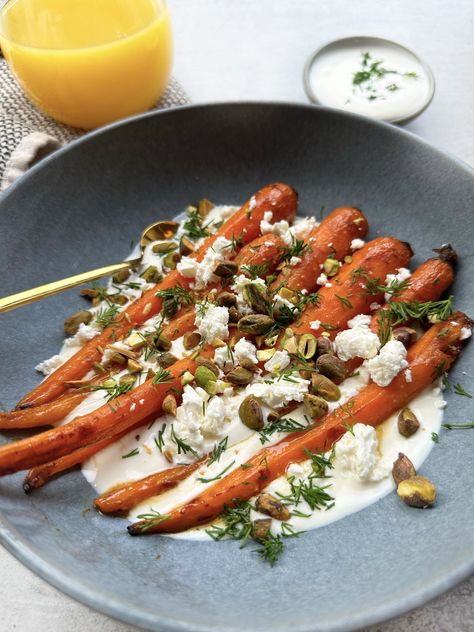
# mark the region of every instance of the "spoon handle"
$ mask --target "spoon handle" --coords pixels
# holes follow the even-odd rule
[[[46,284],[21,292],[0,299],[0,313],[9,311],[38,300],[50,296],[92,280],[100,278],[131,267],[137,263],[136,259],[110,265],[79,274],[60,280]]]

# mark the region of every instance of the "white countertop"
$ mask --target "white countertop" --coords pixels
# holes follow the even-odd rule
[[[406,128],[474,166],[474,3],[470,0],[448,3],[443,0],[386,0],[382,2],[374,0],[238,0],[168,0],[172,13],[175,35],[175,73],[193,102],[244,100],[266,100],[307,102],[302,83],[302,70],[305,60],[314,49],[333,39],[354,35],[371,35],[389,38],[411,47],[431,65],[438,86],[430,108]],[[133,632],[135,628],[116,622],[77,603],[52,588],[25,568],[0,547],[0,632]],[[449,593],[422,608],[391,622],[371,628],[371,632],[467,632],[474,629],[474,577]]]

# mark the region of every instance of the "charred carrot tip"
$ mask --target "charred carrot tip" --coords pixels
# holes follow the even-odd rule
[[[442,245],[438,248],[434,248],[433,250],[437,255],[440,260],[445,262],[449,264],[454,267],[458,260],[458,254],[451,245],[451,244],[447,243]]]

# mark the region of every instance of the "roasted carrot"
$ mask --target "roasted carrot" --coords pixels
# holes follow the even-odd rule
[[[150,380],[86,415],[78,417],[69,423],[46,431],[40,434],[0,447],[0,476],[39,465],[58,458],[75,450],[86,446],[133,427],[146,417],[160,410],[164,398],[171,389],[181,389],[180,377],[185,370],[194,371],[197,366],[192,359],[188,358],[179,361],[169,368],[163,376],[164,382],[154,383]]]
[[[124,512],[128,511],[141,502],[146,500],[151,497],[162,493],[174,487],[202,465],[203,459],[191,464],[173,467],[148,476],[138,481],[126,484],[110,491],[98,497],[93,504],[103,513],[111,513]]]
[[[246,469],[238,468],[210,487],[190,502],[170,512],[166,520],[143,530],[144,522],[133,523],[128,529],[131,534],[181,531],[205,523],[219,515],[226,506],[231,506],[237,500],[246,500],[257,494],[274,479],[283,474],[290,463],[301,461],[307,458],[305,451],[327,451],[346,431],[348,423],[353,424],[357,422],[377,426],[395,412],[405,406],[440,374],[449,369],[464,345],[462,328],[472,329],[473,323],[465,314],[459,312],[452,315],[449,321],[432,326],[413,346],[407,354],[413,381],[407,382],[403,372],[396,377],[388,387],[380,387],[372,382],[343,405],[320,420],[317,425],[305,431],[291,434],[284,440],[261,451],[249,460]]]
[[[235,260],[242,272],[242,266],[256,266],[263,268],[258,276],[264,278],[274,272],[280,262],[285,246],[285,244],[281,238],[273,234],[266,234],[257,238],[242,248],[236,257]]]
[[[392,237],[380,237],[369,242],[354,254],[351,262],[343,265],[337,275],[330,278],[331,287],[322,287],[318,293],[319,301],[316,306],[306,309],[299,320],[291,328],[296,334],[311,333],[322,334],[324,330],[332,337],[345,327],[348,320],[361,313],[368,313],[373,302],[381,299],[382,293],[371,293],[366,287],[367,279],[383,283],[387,275],[404,266],[409,262],[412,252],[408,245]],[[320,325],[319,331],[310,325],[315,321],[319,321]]]
[[[117,319],[98,336],[87,343],[71,359],[58,369],[19,402],[18,408],[26,408],[47,403],[63,393],[65,389],[63,383],[67,381],[81,379],[95,362],[99,361],[102,349],[111,342],[123,336],[130,327],[141,324],[160,311],[163,300],[156,295],[158,291],[174,287],[178,284],[188,287],[191,281],[181,276],[178,271],[174,269],[162,281],[129,306]],[[293,219],[296,211],[297,195],[293,189],[285,184],[278,183],[264,187],[249,200],[212,235],[206,239],[195,255],[198,261],[203,259],[207,251],[218,237],[234,238],[243,244],[253,241],[260,233],[260,223],[266,211],[272,210],[274,222],[283,219]]]
[[[316,289],[317,285],[316,281],[320,272],[319,267],[329,256],[342,260],[350,251],[351,242],[355,239],[365,237],[368,231],[368,224],[366,218],[360,210],[350,207],[337,208],[324,219],[319,226],[312,231],[307,240],[308,249],[301,257],[301,261],[294,266],[286,266],[272,284],[273,289],[283,286],[296,290],[306,289],[309,293]]]

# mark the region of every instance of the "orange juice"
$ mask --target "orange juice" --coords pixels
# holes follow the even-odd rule
[[[172,56],[171,26],[166,4],[161,0],[10,0],[0,12],[0,40],[4,56],[29,97],[41,108],[57,120],[73,126],[89,129],[126,116],[146,110],[155,103],[164,89],[169,78]]]

